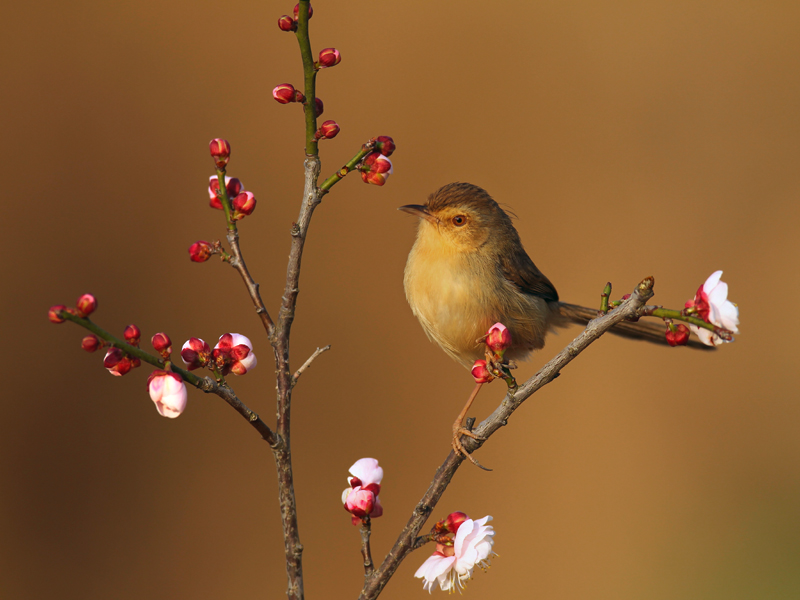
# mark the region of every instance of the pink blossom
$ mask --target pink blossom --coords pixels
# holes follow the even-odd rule
[[[727,299],[728,287],[725,282],[720,281],[722,270],[713,273],[697,291],[695,298],[686,302],[686,308],[694,308],[698,316],[707,322],[737,334],[739,321],[737,305]],[[693,325],[689,325],[690,329],[695,332],[703,343],[710,346],[718,345],[729,340],[724,340],[719,336],[709,330]]]
[[[345,510],[353,515],[353,525],[358,524],[359,520],[365,517],[376,518],[383,514],[383,509],[378,496],[380,492],[383,475],[383,470],[378,464],[378,460],[371,458],[363,458],[354,463],[349,470],[352,476],[348,478],[349,487],[342,492],[342,500]]]
[[[155,404],[160,415],[169,418],[177,418],[186,408],[188,393],[184,382],[177,374],[161,370],[156,370],[148,377],[148,390],[151,398]]]
[[[240,334],[235,334],[226,333],[221,336],[212,353],[215,360],[223,375],[233,372],[236,375],[243,375],[257,365],[257,361],[256,356],[253,351],[252,343],[247,337]]]
[[[391,160],[379,152],[372,152],[366,156],[360,168],[362,179],[364,182],[380,186],[384,185],[387,179],[393,172],[393,166]]]
[[[468,518],[460,524],[452,544],[438,542],[436,551],[421,566],[415,573],[415,577],[424,579],[423,588],[430,592],[437,583],[443,591],[462,591],[471,578],[475,566],[485,570],[490,566],[489,559],[496,554],[492,550],[494,540],[494,528],[485,524],[493,518],[488,516],[474,521]]]

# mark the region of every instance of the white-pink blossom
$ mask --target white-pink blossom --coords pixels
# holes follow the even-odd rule
[[[242,375],[254,368],[257,364],[257,360],[253,348],[251,341],[244,335],[233,333],[226,333],[221,336],[212,353],[215,359],[220,357],[225,365],[222,371],[223,375],[232,372],[237,375]]]
[[[707,322],[738,334],[738,326],[739,322],[737,305],[727,299],[728,287],[726,283],[721,281],[722,270],[713,273],[698,290],[694,298],[686,303],[686,308],[694,308],[699,316]],[[726,341],[711,331],[695,325],[689,325],[690,329],[695,332],[703,343],[710,346],[718,345]]]
[[[155,404],[158,411],[162,416],[170,418],[177,418],[186,408],[188,393],[184,382],[177,374],[161,370],[156,370],[148,377],[148,390],[151,398]]]
[[[489,559],[496,554],[492,550],[494,539],[493,527],[485,524],[493,518],[487,516],[477,520],[468,519],[459,525],[452,546],[437,543],[437,550],[418,568],[415,577],[424,579],[423,588],[430,592],[437,583],[442,590],[451,592],[455,590],[461,591],[472,576],[475,566],[485,570],[490,566]]]
[[[382,479],[384,474],[376,459],[370,458],[361,458],[348,469],[352,476],[348,478],[349,487],[342,492],[342,500],[345,509],[353,515],[353,523],[357,524],[359,519],[366,517],[377,518],[383,514],[383,509],[378,496],[380,492]]]

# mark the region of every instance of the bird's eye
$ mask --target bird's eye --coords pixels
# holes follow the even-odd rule
[[[455,226],[459,227],[464,225],[465,223],[466,225],[466,217],[462,215],[458,215],[454,217],[453,216],[452,222]]]

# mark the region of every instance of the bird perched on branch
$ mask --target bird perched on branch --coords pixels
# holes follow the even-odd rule
[[[484,356],[484,345],[480,342],[493,323],[502,323],[510,332],[513,344],[505,353],[509,359],[526,359],[532,351],[543,347],[547,333],[554,328],[574,323],[585,324],[598,315],[597,310],[561,302],[553,284],[536,266],[524,249],[510,218],[484,189],[468,183],[452,183],[431,194],[424,205],[406,205],[398,209],[421,218],[417,235],[405,268],[404,284],[407,300],[428,337],[454,359],[468,368]],[[667,345],[664,324],[640,322],[620,322],[610,332],[623,336]],[[693,339],[690,346],[707,347]]]

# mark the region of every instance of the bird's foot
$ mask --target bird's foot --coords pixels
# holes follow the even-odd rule
[[[492,469],[487,468],[480,464],[464,447],[460,440],[461,434],[483,442],[486,438],[479,436],[470,430],[460,425],[460,422],[456,422],[453,427],[452,447],[455,453],[461,455],[466,458],[476,466],[487,471],[491,471]]]

